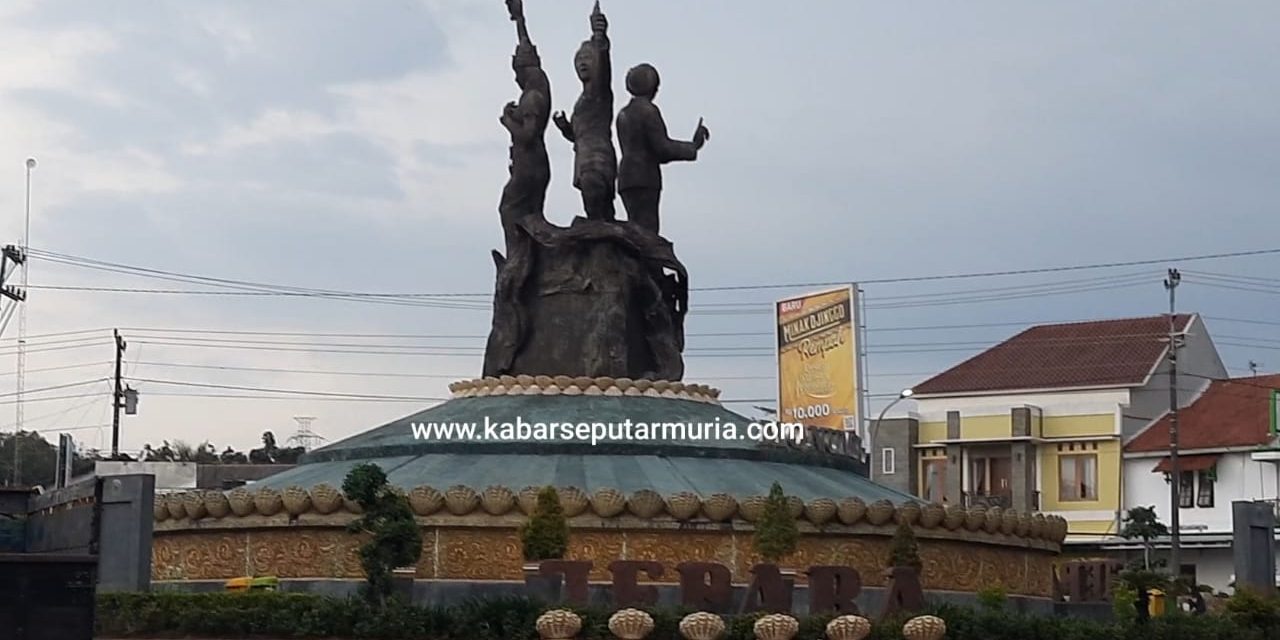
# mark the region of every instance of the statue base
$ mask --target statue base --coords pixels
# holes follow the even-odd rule
[[[537,217],[528,217],[517,225],[522,233],[506,258],[494,255],[498,266],[493,329],[486,354],[485,376],[528,374],[678,380],[683,376],[683,308],[688,295],[684,267],[676,260],[669,242],[637,225],[577,218],[569,228],[556,227]]]

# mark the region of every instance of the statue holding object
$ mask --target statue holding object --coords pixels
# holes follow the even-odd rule
[[[694,161],[710,134],[700,118],[691,142],[669,139],[663,116],[653,100],[657,93],[660,82],[659,74],[653,66],[646,63],[632,68],[626,76],[626,88],[633,98],[617,115],[618,134],[622,155],[618,176],[618,190],[628,215],[628,220],[655,233],[659,233],[659,203],[662,186],[661,165],[674,161]]]
[[[607,17],[601,12],[598,0],[590,17],[592,36],[581,44],[574,58],[575,70],[584,87],[574,106],[571,120],[566,117],[563,111],[556,112],[554,122],[565,138],[574,145],[575,161],[573,184],[581,193],[587,219],[611,221],[615,219],[615,203],[617,168],[617,160],[612,137],[613,105],[612,79]]]
[[[533,269],[534,249],[532,241],[520,228],[520,222],[532,218],[544,220],[544,205],[551,174],[545,139],[545,131],[550,118],[551,98],[549,81],[528,33],[521,0],[505,0],[509,16],[516,24],[518,42],[512,60],[516,83],[521,90],[519,101],[507,102],[499,119],[510,135],[509,176],[498,206],[505,242],[505,256],[494,250],[493,258],[498,271],[494,300],[494,315],[486,353],[509,366],[521,336],[526,333],[527,313],[517,298]]]
[[[652,215],[638,209],[630,215],[637,224],[614,222],[619,168],[612,139],[613,103],[607,21],[597,2],[591,15],[592,37],[576,52],[575,69],[584,86],[570,120],[561,112],[550,118],[575,146],[574,186],[581,192],[586,217],[576,217],[567,229],[547,222],[543,208],[550,172],[543,136],[550,109],[550,90],[525,27],[522,0],[504,0],[520,38],[513,64],[522,93],[519,102],[508,103],[500,120],[512,137],[510,175],[499,206],[506,244],[506,255],[494,251],[496,273],[492,327],[485,352],[483,376],[526,375],[558,375],[679,381],[683,378],[684,319],[688,306],[688,273],[675,255],[672,244],[657,234],[656,193],[661,187],[658,165],[676,159],[693,159],[709,134],[700,126],[693,142],[668,141],[660,114],[651,103],[656,89],[656,71],[650,86],[640,83],[627,117],[619,116],[619,127],[635,125],[642,132],[657,126],[662,136],[649,135],[630,146],[635,178],[624,181],[634,202],[651,204]]]
[[[521,91],[520,101],[507,103],[499,120],[508,131],[511,138],[509,172],[510,177],[503,191],[499,207],[508,253],[512,252],[516,221],[527,215],[543,216],[546,193],[551,176],[549,160],[545,143],[545,133],[551,110],[551,97],[549,81],[541,66],[536,46],[531,42],[524,17],[522,0],[505,0],[511,19],[517,25],[518,43],[511,62],[516,82]]]

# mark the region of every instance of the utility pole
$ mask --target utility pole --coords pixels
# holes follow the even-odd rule
[[[112,450],[111,459],[116,461],[119,457],[119,436],[120,412],[124,405],[123,401],[125,394],[122,384],[122,365],[123,357],[127,344],[121,337],[118,329],[114,329],[113,333],[115,345],[115,365],[113,401]]]
[[[1169,312],[1168,357],[1170,366],[1169,383],[1170,419],[1169,434],[1170,438],[1171,510],[1170,526],[1171,538],[1170,565],[1175,578],[1181,575],[1180,520],[1181,498],[1181,473],[1179,459],[1179,445],[1177,361],[1179,342],[1175,309],[1175,291],[1180,282],[1180,273],[1175,269],[1170,268],[1163,284],[1169,293]]]

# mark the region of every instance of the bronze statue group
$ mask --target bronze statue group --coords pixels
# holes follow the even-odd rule
[[[615,197],[620,195],[629,221],[657,234],[659,230],[659,204],[662,185],[661,165],[674,161],[693,161],[711,134],[700,120],[691,141],[670,139],[660,110],[653,102],[660,84],[658,72],[651,64],[636,65],[626,75],[626,88],[633,98],[616,114],[621,157],[619,163],[613,144],[614,106],[608,23],[597,2],[590,17],[591,37],[578,48],[573,65],[583,88],[570,117],[559,111],[551,116],[550,86],[535,47],[529,38],[521,0],[505,0],[511,18],[517,25],[518,42],[512,64],[521,94],[519,101],[507,104],[500,119],[511,135],[510,177],[499,206],[510,251],[512,224],[527,215],[542,215],[551,170],[543,136],[549,119],[573,146],[575,156],[573,184],[581,193],[585,215],[590,220],[615,221]]]

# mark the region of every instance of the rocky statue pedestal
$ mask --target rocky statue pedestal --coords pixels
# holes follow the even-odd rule
[[[687,295],[687,276],[668,241],[637,225],[576,218],[569,228],[555,226],[532,215],[519,223],[520,241],[510,248],[508,257],[494,255],[498,270],[493,328],[486,353],[485,376],[529,374],[673,380],[682,379],[683,318]]]

